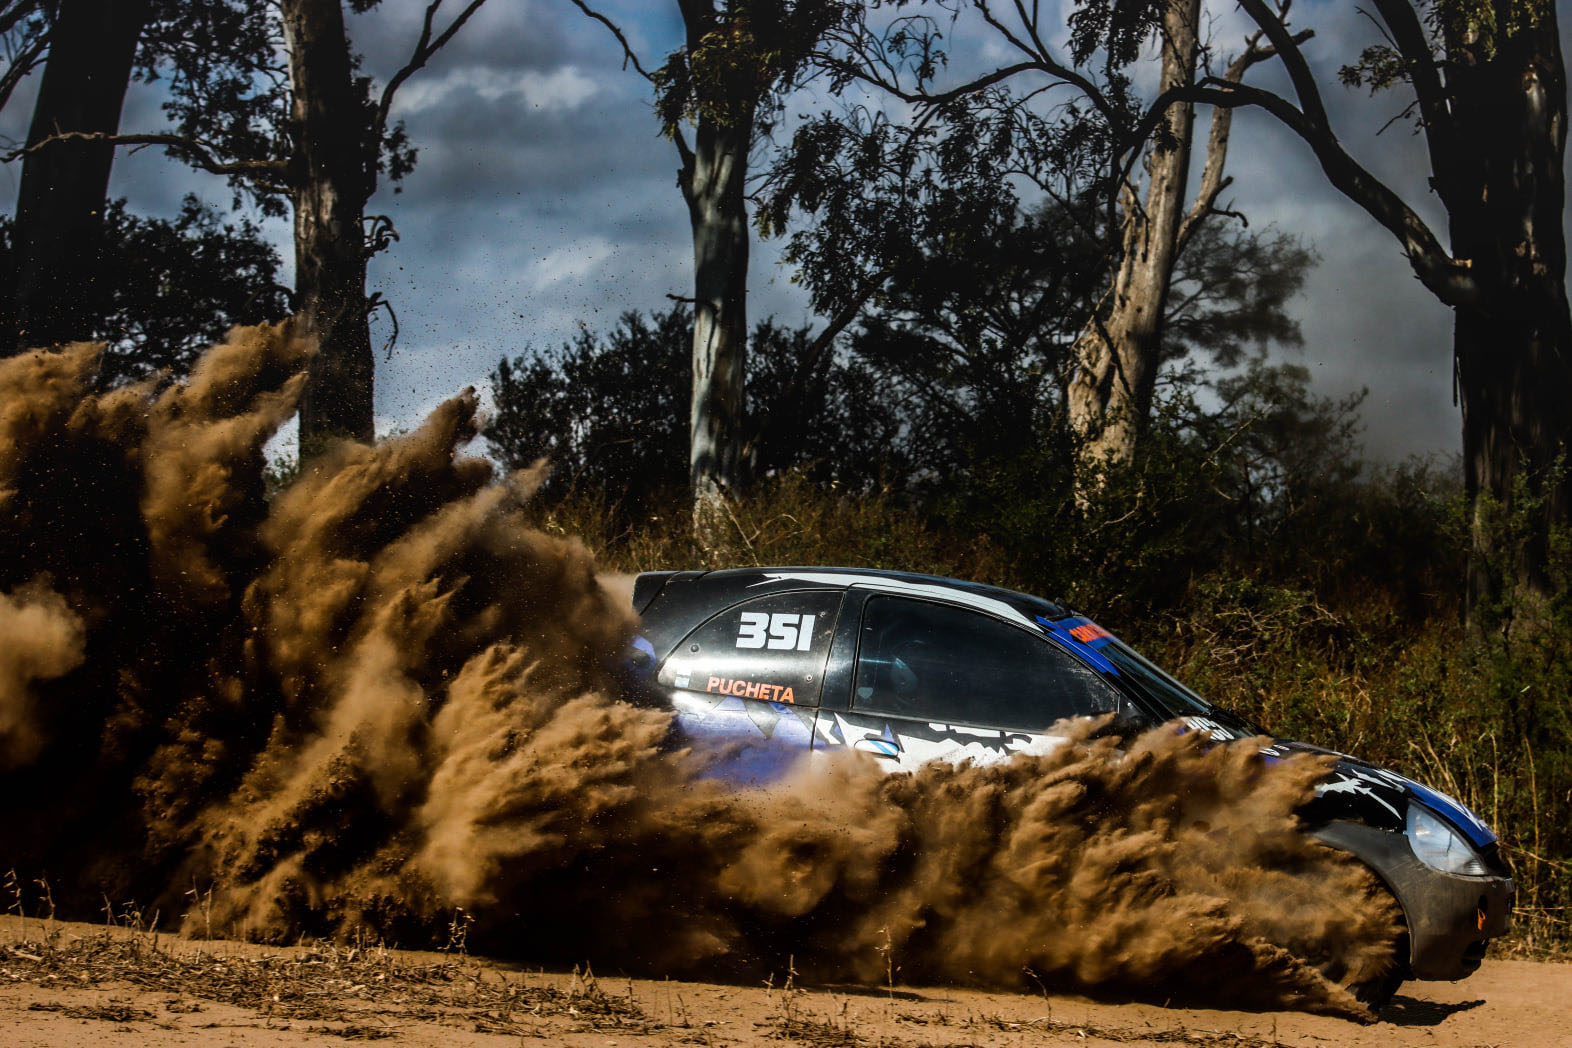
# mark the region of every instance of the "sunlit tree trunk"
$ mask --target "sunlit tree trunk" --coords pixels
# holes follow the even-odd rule
[[[679,182],[689,213],[694,255],[694,319],[689,463],[695,538],[708,549],[724,548],[729,525],[725,500],[740,484],[744,433],[743,398],[746,367],[746,301],[749,241],[745,186],[758,87],[751,84],[744,92],[723,83],[699,86],[701,97],[692,150],[678,143],[682,161]],[[690,56],[706,44],[707,35],[724,31],[713,0],[680,0]]]
[[[746,364],[746,286],[749,252],[746,206],[743,193],[750,129],[699,124],[692,161],[683,174],[683,192],[689,208],[695,264],[695,294],[692,362],[693,376],[690,421],[690,478],[693,491],[695,530],[702,540],[712,540],[726,528],[724,498],[740,483],[740,451],[743,439],[743,393]]]
[[[1195,108],[1187,102],[1170,106],[1146,159],[1148,179],[1144,202],[1137,204],[1134,190],[1127,186],[1122,195],[1123,239],[1120,263],[1104,307],[1094,315],[1075,345],[1077,368],[1068,390],[1067,406],[1086,474],[1078,488],[1084,492],[1102,467],[1130,460],[1150,410],[1160,354],[1163,316],[1185,216]],[[1161,91],[1175,88],[1193,81],[1198,45],[1199,0],[1174,0],[1165,11],[1162,53]]]
[[[0,355],[17,349],[93,337],[100,294],[100,240],[115,146],[108,141],[58,141],[29,154],[23,159],[14,230],[15,295],[12,310],[13,330],[0,334]],[[52,30],[50,48],[27,139],[30,145],[64,132],[114,134],[118,129],[137,44],[150,12],[148,0],[63,0]]]

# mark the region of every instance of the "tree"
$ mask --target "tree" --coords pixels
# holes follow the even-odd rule
[[[953,495],[975,487],[989,471],[1020,473],[1025,463],[1057,489],[1074,474],[1078,451],[1067,405],[1077,367],[1078,318],[1086,315],[1107,276],[1091,243],[1074,251],[1076,223],[1057,206],[1046,206],[995,229],[976,229],[976,249],[957,252],[955,239],[936,240],[925,254],[929,264],[912,268],[921,278],[893,282],[867,311],[849,346],[908,425],[906,457],[923,465],[907,482],[917,489],[945,489]],[[1299,344],[1300,332],[1285,308],[1302,283],[1313,256],[1291,238],[1212,225],[1202,228],[1176,266],[1162,324],[1165,333],[1153,388],[1200,386],[1199,362],[1229,370],[1246,361],[1252,347]]]
[[[300,445],[307,454],[336,437],[368,441],[373,438],[374,359],[368,325],[371,308],[365,289],[368,258],[386,243],[392,232],[383,225],[366,238],[366,208],[385,170],[397,181],[412,167],[414,158],[399,127],[389,128],[389,114],[396,91],[459,31],[485,0],[471,0],[446,28],[437,33],[434,22],[444,0],[431,0],[426,9],[421,34],[409,59],[373,101],[370,79],[357,76],[340,0],[281,0],[280,11],[289,73],[288,116],[281,121],[288,135],[287,156],[273,158],[263,178],[280,180],[293,208],[297,307],[305,328],[318,342],[300,412]],[[370,10],[379,0],[350,0],[355,11]]]
[[[771,108],[802,74],[813,48],[828,31],[846,17],[848,4],[835,0],[677,0],[687,39],[653,74],[645,70],[618,27],[582,0],[574,3],[617,35],[628,61],[653,84],[663,130],[676,144],[680,163],[678,180],[689,215],[694,255],[694,315],[691,401],[689,415],[689,474],[694,500],[694,532],[706,547],[719,545],[725,524],[724,498],[741,484],[745,465],[743,399],[746,370],[746,296],[749,243],[746,190],[750,152]],[[692,127],[693,143],[689,145],[685,126]]]
[[[820,244],[838,241],[877,263],[863,266],[854,279],[832,274],[827,252],[795,236],[792,251],[814,293],[848,306],[911,267],[899,234],[861,232],[872,225],[946,230],[965,242],[979,216],[1015,205],[1014,180],[1057,203],[1062,218],[1073,220],[1088,272],[1100,273],[1107,287],[1095,305],[1075,314],[1080,333],[1062,392],[1089,484],[1107,463],[1129,459],[1145,421],[1163,354],[1163,320],[1174,269],[1187,244],[1219,210],[1230,130],[1229,110],[1214,112],[1198,192],[1187,200],[1195,111],[1176,91],[1194,82],[1202,44],[1199,33],[1201,0],[1161,0],[1109,6],[1082,3],[1070,18],[1068,46],[1054,46],[1056,13],[1016,4],[1008,13],[985,0],[951,5],[935,0],[934,6],[972,14],[992,35],[1008,59],[973,79],[945,87],[937,81],[949,64],[942,27],[932,15],[902,15],[876,28],[863,19],[836,37],[836,50],[817,59],[833,72],[837,89],[860,83],[913,106],[913,117],[901,129],[855,105],[800,128],[791,151],[773,172],[773,193],[763,217],[779,233],[794,205],[814,214]],[[1153,33],[1160,43],[1161,73],[1157,99],[1143,109],[1128,71]],[[1228,68],[1223,79],[1236,82],[1254,65],[1276,53],[1256,35]],[[881,223],[859,196],[903,217]],[[1046,106],[1037,100],[1053,89],[1062,101]],[[1144,157],[1144,188],[1131,169]],[[836,177],[850,180],[851,189],[834,186]]]
[[[4,67],[0,72],[0,110],[7,105],[15,90],[47,56],[51,31],[58,4],[55,0],[0,0],[0,52],[3,56]]]
[[[62,0],[48,31],[48,55],[27,139],[27,153],[20,180],[14,228],[13,329],[0,333],[0,354],[85,337],[103,289],[102,252],[103,215],[115,147],[104,138],[116,132],[141,33],[151,11],[150,0]],[[9,5],[13,14],[23,5]]]
[[[1511,627],[1515,616],[1532,622],[1553,588],[1547,570],[1553,533],[1570,523],[1572,476],[1563,466],[1572,442],[1572,416],[1563,403],[1572,384],[1572,319],[1566,291],[1566,249],[1563,223],[1568,94],[1555,5],[1548,0],[1437,0],[1432,4],[1379,0],[1372,6],[1385,40],[1342,71],[1345,83],[1411,91],[1409,108],[1424,139],[1431,170],[1429,184],[1447,214],[1446,242],[1396,193],[1349,154],[1335,133],[1309,62],[1274,11],[1260,0],[1241,0],[1241,5],[1282,55],[1297,102],[1255,87],[1206,80],[1182,93],[1220,106],[1256,106],[1282,123],[1307,143],[1329,182],[1396,237],[1420,283],[1455,312],[1453,359],[1462,414],[1466,491],[1474,512],[1469,605],[1471,618]],[[1531,535],[1503,567],[1494,520],[1499,510],[1512,517],[1520,507],[1531,519]]]
[[[231,326],[279,321],[289,313],[288,291],[278,283],[280,259],[251,220],[222,223],[215,209],[188,195],[174,219],[148,218],[127,213],[124,200],[113,201],[105,208],[100,257],[104,270],[117,276],[106,281],[82,337],[107,343],[94,380],[98,386],[112,386],[160,372],[176,377],[184,376],[202,351],[220,341]],[[10,272],[11,223],[0,218],[0,272]],[[10,302],[9,294],[0,293],[0,302]]]
[[[484,434],[494,453],[510,469],[522,468],[545,456],[553,467],[548,489],[597,491],[629,512],[645,508],[687,485],[683,451],[689,441],[682,408],[688,401],[693,310],[680,304],[647,318],[638,312],[625,313],[613,329],[601,336],[584,327],[570,345],[500,361],[490,378],[495,410]],[[817,480],[861,488],[868,484],[899,423],[885,403],[872,394],[865,372],[834,354],[818,354],[810,365],[805,358],[816,337],[807,327],[788,330],[764,320],[751,333],[752,354],[745,390],[746,417],[755,425],[779,415],[789,423],[770,427],[756,443],[761,473],[798,470]]]
[[[228,178],[238,195],[248,196],[267,213],[293,212],[296,256],[296,310],[318,343],[301,412],[301,446],[309,455],[335,437],[372,439],[374,364],[367,314],[384,304],[367,299],[365,285],[367,260],[396,237],[386,220],[365,213],[383,174],[396,182],[413,167],[414,153],[401,126],[389,120],[395,93],[463,27],[486,0],[469,0],[443,28],[436,24],[445,0],[428,0],[420,34],[406,62],[374,96],[370,77],[359,75],[344,23],[343,0],[198,0],[181,19],[154,24],[162,63],[148,62],[148,73],[167,75],[170,99],[163,108],[176,125],[166,133],[122,134],[107,130],[59,134],[28,147],[29,154],[70,141],[101,147],[158,145],[199,169]],[[349,0],[352,11],[366,12],[381,0]],[[217,50],[202,41],[223,42]]]
[[[1095,469],[1103,464],[1129,460],[1149,413],[1162,349],[1165,308],[1175,266],[1190,240],[1216,210],[1219,196],[1232,180],[1224,177],[1232,115],[1226,107],[1213,112],[1198,191],[1193,202],[1186,204],[1194,134],[1194,105],[1181,100],[1165,108],[1145,153],[1146,183],[1144,200],[1137,203],[1138,187],[1127,181],[1119,189],[1122,214],[1119,261],[1102,305],[1092,313],[1076,345],[1077,372],[1070,388],[1068,407],[1083,458]],[[1165,7],[1160,35],[1161,61],[1160,92],[1177,92],[1195,81],[1200,40],[1201,0],[1174,0]],[[1251,66],[1274,55],[1273,48],[1261,46],[1258,33],[1230,64],[1222,80],[1238,84]]]

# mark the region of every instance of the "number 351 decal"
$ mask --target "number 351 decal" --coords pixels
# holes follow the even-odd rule
[[[816,614],[743,612],[735,647],[746,649],[766,648],[780,650],[810,651]]]

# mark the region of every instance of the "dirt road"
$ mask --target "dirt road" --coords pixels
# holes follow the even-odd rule
[[[458,955],[323,946],[274,949],[226,942],[198,943],[141,932],[0,917],[0,1044],[17,1047],[184,1045],[200,1048],[340,1044],[350,1040],[383,1040],[409,1046],[556,1044],[632,1048],[637,1046],[801,1044],[826,1048],[933,1046],[1098,1045],[1376,1046],[1559,1048],[1572,1045],[1572,965],[1490,960],[1476,976],[1459,984],[1409,983],[1373,1026],[1291,1012],[1255,1013],[1094,1002],[1079,998],[898,986],[877,991],[830,987],[737,986],[528,971]]]

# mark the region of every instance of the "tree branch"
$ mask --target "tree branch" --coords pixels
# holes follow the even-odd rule
[[[431,0],[425,11],[421,33],[409,60],[393,76],[384,89],[378,107],[371,140],[374,149],[379,149],[384,136],[393,100],[398,90],[414,73],[423,68],[434,54],[446,45],[487,0],[472,0],[434,40],[433,35],[435,18],[444,0]]]
[[[604,25],[615,37],[623,49],[625,70],[630,63],[637,73],[653,85],[654,77],[640,61],[622,30],[608,17],[592,8],[583,0],[571,0],[585,15]],[[681,164],[684,172],[693,166],[694,155],[683,134],[680,127],[673,127],[671,137],[678,151]]]
[[[1432,170],[1439,174],[1435,182],[1437,194],[1450,212],[1456,199],[1447,173],[1456,170],[1457,142],[1445,92],[1427,39],[1415,9],[1407,1],[1373,0],[1389,30],[1395,47],[1404,60],[1420,107],[1421,119],[1432,160]]]
[[[213,147],[193,139],[168,133],[122,134],[103,132],[61,132],[0,156],[0,163],[9,163],[32,153],[66,141],[102,142],[117,146],[144,146],[162,145],[185,155],[192,164],[202,170],[219,175],[237,175],[280,183],[285,182],[288,172],[287,162],[280,160],[243,161],[220,161],[215,156]]]
[[[1300,49],[1280,18],[1275,15],[1262,0],[1240,0],[1241,5],[1266,35],[1271,44],[1279,53],[1299,101],[1301,116],[1315,126],[1330,133],[1330,122],[1316,82]]]
[[[1263,109],[1290,129],[1310,146],[1331,184],[1370,215],[1399,240],[1418,279],[1443,302],[1453,307],[1478,301],[1481,291],[1470,271],[1471,261],[1453,259],[1420,217],[1398,195],[1354,160],[1342,147],[1331,130],[1274,93],[1250,86],[1209,78],[1200,85],[1180,92],[1193,101],[1224,107],[1252,106]],[[1243,4],[1254,5],[1257,0],[1241,0]]]
[[[0,109],[4,108],[17,87],[43,60],[49,45],[49,33],[42,33],[20,51],[0,78]]]
[[[828,62],[830,68],[852,79],[860,80],[910,104],[937,107],[1000,82],[1019,73],[1041,68],[1037,62],[1031,61],[1018,63],[995,70],[974,80],[942,92],[907,91],[893,82],[867,72],[855,65],[830,58]]]
[[[1207,150],[1202,174],[1195,201],[1183,221],[1177,234],[1175,256],[1180,257],[1197,228],[1210,215],[1216,213],[1216,202],[1221,192],[1233,181],[1223,176],[1231,132],[1232,108],[1213,108],[1211,115]],[[1276,46],[1260,44],[1262,31],[1258,31],[1247,39],[1244,51],[1233,59],[1223,76],[1225,82],[1239,84],[1250,68],[1277,55]],[[1296,45],[1313,37],[1313,30],[1304,30],[1291,37]]]
[[[645,80],[653,82],[653,76],[641,63],[622,30],[608,17],[593,9],[583,0],[571,0],[585,15],[603,24],[616,38],[624,51],[624,70],[630,64]]]

